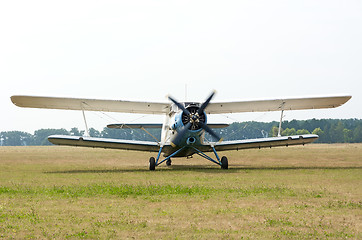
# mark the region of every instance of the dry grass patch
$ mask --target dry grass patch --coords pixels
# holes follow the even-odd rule
[[[148,158],[153,154],[112,150],[63,147],[0,147],[0,238],[41,239],[92,239],[96,238],[109,239],[147,238],[182,239],[227,239],[254,238],[261,239],[320,238],[324,239],[361,238],[362,220],[362,144],[320,145],[315,144],[302,147],[296,147],[230,152],[224,153],[229,157],[230,169],[226,171],[198,157],[191,159],[174,159],[172,168],[161,166],[154,172],[148,171]]]

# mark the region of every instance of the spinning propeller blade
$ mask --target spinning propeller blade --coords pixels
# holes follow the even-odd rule
[[[173,102],[178,108],[182,110],[185,115],[189,116],[190,121],[185,125],[183,127],[178,133],[175,139],[173,140],[172,145],[175,146],[180,142],[188,130],[189,130],[193,123],[197,122],[201,127],[203,129],[207,132],[214,138],[219,141],[222,141],[222,138],[219,136],[209,127],[202,121],[200,121],[200,116],[201,116],[215,94],[217,92],[213,91],[203,104],[199,108],[196,113],[190,113],[190,111],[186,109],[183,105],[171,97],[169,95],[169,100]]]
[[[200,122],[201,127],[207,132],[214,138],[218,141],[221,142],[223,139],[218,135],[209,127],[208,128],[207,124],[203,124],[205,123]]]
[[[177,107],[181,109],[186,115],[190,115],[190,112],[180,103],[176,101],[176,100],[169,96],[168,98],[176,105],[177,105]]]
[[[176,137],[171,143],[172,146],[176,146],[181,140],[186,133],[189,129],[191,125],[191,122],[188,123],[184,126],[183,127],[178,133]]]
[[[209,97],[207,99],[200,107],[198,111],[199,116],[200,115],[204,112],[205,108],[206,108],[213,97],[215,95],[216,91],[213,91]]]
[[[214,138],[219,141],[222,141],[222,138],[217,135],[213,130],[204,123],[200,121],[200,126]],[[198,110],[198,114],[201,115],[204,111],[210,102],[214,95],[215,95],[216,91],[213,91],[209,97],[207,99],[200,107]]]

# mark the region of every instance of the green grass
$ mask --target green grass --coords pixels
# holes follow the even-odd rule
[[[274,186],[270,187],[264,186],[260,186],[249,188],[216,188],[200,186],[164,185],[150,185],[146,186],[140,185],[111,185],[108,183],[103,184],[95,184],[84,186],[74,185],[76,186],[64,186],[42,187],[17,186],[11,187],[0,187],[0,194],[11,196],[36,196],[47,197],[68,198],[114,196],[123,198],[127,197],[150,196],[166,196],[170,197],[185,196],[203,196],[209,197],[216,196],[221,194],[225,196],[236,197],[263,196],[278,198],[285,196],[303,196],[319,198],[321,197],[321,192],[297,192],[289,188],[280,186]]]
[[[225,153],[229,158],[230,169],[225,171],[205,160],[196,157],[192,159],[173,159],[173,167],[160,166],[153,172],[148,171],[148,159],[151,154],[145,153],[111,150],[63,147],[0,147],[0,239],[150,239],[291,239],[362,239],[362,144],[341,144],[339,145],[310,145],[303,147],[296,147],[230,152]]]

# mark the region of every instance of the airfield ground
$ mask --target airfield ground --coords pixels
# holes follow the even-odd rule
[[[148,171],[148,158],[153,154],[127,151],[52,146],[48,147],[0,147],[0,239],[134,239],[243,239],[340,239],[345,238],[362,239],[362,144],[340,144],[328,145],[313,144],[305,146],[225,152],[229,159],[229,170],[221,170],[218,166],[198,157],[190,159],[173,159],[173,167],[160,166],[153,172]]]

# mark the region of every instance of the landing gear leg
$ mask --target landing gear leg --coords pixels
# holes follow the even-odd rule
[[[223,156],[221,159],[221,168],[224,169],[228,169],[228,160],[226,156]]]
[[[149,170],[154,171],[156,166],[155,158],[153,157],[152,156],[149,160],[150,165],[149,166]]]
[[[217,160],[217,161],[213,159],[207,155],[196,148],[194,147],[192,147],[196,152],[198,155],[222,167],[220,168],[222,169],[228,169],[228,161],[227,157],[224,156],[220,159],[214,147],[215,146],[211,146]]]
[[[171,166],[171,162],[172,163],[171,159],[168,159],[166,162],[167,167],[168,166]]]

